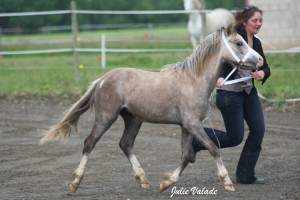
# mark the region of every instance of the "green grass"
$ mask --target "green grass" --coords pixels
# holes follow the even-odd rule
[[[57,100],[81,96],[92,81],[100,77],[109,70],[116,67],[128,67],[141,68],[146,70],[157,71],[162,68],[165,64],[181,61],[192,52],[168,52],[164,53],[107,53],[107,70],[101,70],[101,63],[98,59],[100,53],[80,53],[80,62],[84,67],[80,71],[80,85],[76,85],[74,77],[73,54],[69,53],[25,55],[9,55],[3,56],[0,60],[0,94],[2,98],[12,99],[16,97],[20,99],[34,99],[37,101],[43,101],[48,98]],[[105,32],[107,39],[111,41],[107,43],[107,48],[191,48],[185,26],[178,28],[162,28],[150,30],[146,29],[80,32],[79,37],[81,38],[80,47],[100,48],[100,42],[101,34]],[[258,81],[256,84],[260,92],[265,96],[269,98],[283,99],[300,97],[300,81],[299,77],[300,73],[300,53],[296,54],[280,54],[266,55],[272,74],[268,81],[262,86]],[[3,36],[0,40],[6,44],[23,41],[26,44],[18,45],[4,45],[0,46],[0,51],[54,48],[70,48],[70,43],[50,45],[32,45],[32,41],[52,41],[67,40],[71,41],[71,35],[68,33],[56,33],[54,34],[43,34],[23,36]],[[143,38],[145,32],[150,33],[151,39]],[[176,39],[171,42],[165,42],[165,39]],[[140,42],[131,42],[137,40]]]
[[[300,78],[299,80],[300,72],[300,53],[294,54],[276,54],[266,55],[266,58],[271,69],[271,76],[264,85],[259,84],[261,83],[256,83],[257,88],[260,90],[263,95],[269,98],[283,100],[289,98],[300,98],[300,89],[299,91],[300,83]]]
[[[137,29],[108,30],[92,31],[80,31],[78,34],[79,37],[84,38],[101,38],[102,33],[108,36],[110,37],[108,38],[117,38],[121,36],[124,37],[139,38],[144,36],[144,33],[148,33],[153,36],[158,37],[166,37],[187,36],[187,30],[185,26],[181,27],[155,28],[149,29],[145,28]],[[63,33],[45,33],[41,34],[21,35],[3,35],[2,38],[3,41],[34,41],[41,40],[64,39],[72,39],[71,32],[65,32]]]

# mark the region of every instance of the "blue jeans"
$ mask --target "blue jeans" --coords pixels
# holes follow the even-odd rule
[[[236,175],[240,182],[250,183],[256,179],[255,174],[255,168],[261,149],[261,145],[263,140],[265,128],[264,117],[261,104],[255,87],[253,87],[250,93],[242,92],[234,92],[221,90],[217,90],[216,104],[218,109],[220,110],[225,124],[226,132],[219,130],[215,130],[216,137],[211,128],[205,128],[205,131],[215,144],[218,146],[217,137],[220,143],[221,148],[233,147],[239,145],[243,141],[244,135],[244,119],[247,124],[250,131],[243,148],[237,168]],[[192,145],[195,151],[206,150],[197,140],[193,139]]]

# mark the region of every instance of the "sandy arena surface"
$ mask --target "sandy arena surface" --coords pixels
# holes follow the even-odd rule
[[[118,145],[124,127],[121,117],[101,139],[93,151],[88,162],[83,180],[80,187],[76,193],[70,193],[68,188],[73,172],[80,162],[84,138],[90,133],[93,122],[93,114],[84,114],[81,118],[79,125],[79,134],[74,133],[67,143],[54,142],[39,146],[38,144],[41,137],[41,132],[58,121],[62,113],[67,107],[59,105],[14,104],[0,101],[0,148],[1,152],[0,175],[1,185],[0,189],[1,199],[62,199],[99,199],[110,200],[123,199],[127,200],[179,199],[226,199],[230,200],[241,199],[264,199],[268,200],[281,199],[300,199],[300,169],[299,165],[300,143],[300,112],[265,111],[266,131],[262,153],[256,169],[258,175],[262,176],[267,180],[265,185],[250,185],[234,184],[236,192],[229,192],[224,189],[216,174],[216,166],[212,157],[205,151],[198,154],[196,163],[188,165],[178,182],[163,193],[159,193],[159,185],[163,173],[177,168],[180,157],[180,127],[173,125],[164,125],[144,124],[135,142],[134,152],[148,176],[151,186],[151,190],[144,190],[135,182],[130,164]],[[226,167],[233,181],[237,163],[243,144],[237,147],[226,149],[222,149],[221,154]],[[224,129],[223,123],[218,111],[213,108],[212,122],[215,128]],[[192,194],[193,188],[201,190],[213,190],[215,195],[197,194]],[[186,194],[171,194],[176,190],[185,190]]]

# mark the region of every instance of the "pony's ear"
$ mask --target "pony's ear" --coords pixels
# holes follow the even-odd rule
[[[228,35],[235,34],[236,32],[235,28],[234,27],[233,23],[230,23],[226,29],[227,36]]]
[[[218,30],[220,33],[225,32],[226,34],[226,29],[223,27],[222,27]]]

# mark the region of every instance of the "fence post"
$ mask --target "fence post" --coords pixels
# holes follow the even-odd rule
[[[202,20],[202,28],[201,41],[205,38],[206,34],[206,14],[204,11],[202,14],[201,12]],[[206,10],[206,2],[205,0],[201,0],[201,8],[202,10]]]
[[[71,3],[71,13],[72,31],[72,46],[73,52],[74,68],[75,78],[76,84],[80,85],[80,77],[78,64],[79,62],[77,47],[78,47],[77,39],[78,35],[78,29],[76,12],[76,0],[72,0]]]
[[[102,65],[102,70],[106,69],[106,41],[105,34],[102,34],[101,41],[101,49]]]
[[[0,50],[2,50],[2,28],[0,26]]]

